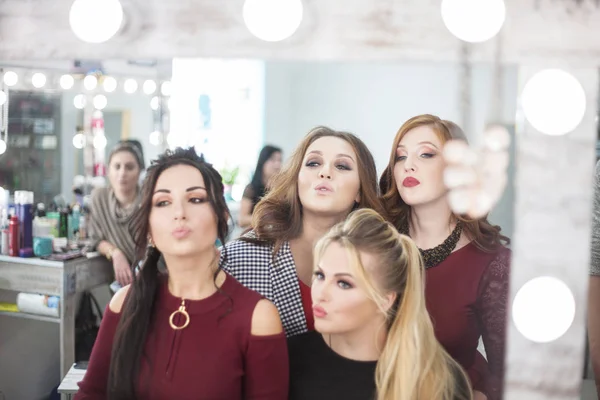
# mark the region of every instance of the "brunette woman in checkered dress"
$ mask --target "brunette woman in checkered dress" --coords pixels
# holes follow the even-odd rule
[[[376,166],[372,155],[361,139],[351,133],[336,131],[326,127],[317,127],[309,132],[300,144],[285,167],[273,180],[270,191],[257,205],[254,211],[251,231],[242,237],[227,244],[222,252],[221,267],[245,286],[260,293],[277,306],[287,335],[292,336],[314,329],[310,291],[313,269],[313,247],[318,239],[337,223],[345,219],[352,210],[362,208],[371,208],[385,215],[379,199]]]

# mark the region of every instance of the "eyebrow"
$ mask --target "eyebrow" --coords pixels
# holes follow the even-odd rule
[[[352,159],[350,160],[355,161],[353,157],[347,154],[343,153],[340,153],[335,156],[337,157],[342,157]],[[317,150],[314,150],[310,152],[306,155],[313,154],[313,153],[316,154],[323,156],[323,154],[321,151]]]
[[[186,189],[186,192],[189,192],[200,189],[206,191],[207,191],[206,188],[205,188],[201,186],[194,186]],[[159,189],[155,191],[154,194],[159,193],[171,193],[171,191],[167,189]]]
[[[355,277],[351,274],[347,273],[338,273],[334,274],[334,277],[342,277],[346,276],[347,277],[353,278]],[[322,268],[319,266],[317,266],[317,271],[319,272],[323,272]]]
[[[437,146],[433,143],[429,141],[422,141],[418,143],[418,145],[422,145],[427,144],[432,146],[438,149],[438,146]],[[405,146],[400,144],[399,143],[398,148],[405,148]]]

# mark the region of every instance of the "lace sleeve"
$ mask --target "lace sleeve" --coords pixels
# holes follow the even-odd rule
[[[478,301],[478,317],[488,362],[489,373],[486,383],[486,389],[488,400],[500,400],[502,396],[504,369],[504,361],[506,337],[507,313],[509,289],[509,274],[511,251],[504,248],[489,265],[482,276],[479,288]]]
[[[595,186],[593,203],[592,226],[591,258],[590,270],[590,274],[596,276],[600,276],[600,161],[596,164],[595,175]]]

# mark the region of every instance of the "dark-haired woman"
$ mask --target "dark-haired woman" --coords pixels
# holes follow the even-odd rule
[[[240,211],[238,223],[241,228],[248,228],[251,224],[252,214],[256,205],[268,190],[271,179],[280,171],[282,163],[282,150],[276,146],[266,145],[260,152],[255,171],[252,180],[246,187],[244,191],[240,206]]]
[[[75,399],[150,399],[286,399],[288,392],[288,365],[286,341],[277,310],[269,301],[243,286],[218,267],[217,238],[224,242],[227,231],[228,210],[225,202],[221,176],[191,150],[179,150],[164,153],[149,169],[142,190],[141,204],[133,219],[134,235],[138,257],[145,253],[144,264],[131,284],[118,291],[108,306],[91,357],[88,369]],[[156,263],[162,254],[168,273],[160,274]]]
[[[95,189],[91,195],[90,234],[92,241],[91,246],[112,262],[116,281],[121,286],[131,283],[132,277],[131,265],[135,260],[135,245],[128,226],[140,202],[140,188],[139,183],[140,175],[145,166],[142,148],[138,141],[125,140],[118,143],[111,151],[108,158],[108,174],[109,186]]]

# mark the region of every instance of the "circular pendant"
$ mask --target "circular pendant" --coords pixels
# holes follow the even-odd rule
[[[182,305],[179,309],[175,311],[171,314],[169,319],[169,323],[172,329],[177,330],[181,330],[185,328],[189,325],[190,319],[189,315],[185,309],[185,306]],[[179,326],[175,325],[174,321],[173,323],[174,318],[177,314],[181,314],[185,319],[183,325]]]

